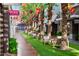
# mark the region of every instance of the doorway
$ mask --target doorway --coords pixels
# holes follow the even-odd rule
[[[51,35],[54,35],[57,31],[57,23],[56,25],[53,21],[52,23],[52,30]]]
[[[79,19],[74,19],[74,21],[72,23],[72,27],[73,39],[77,40],[78,42],[79,38]]]

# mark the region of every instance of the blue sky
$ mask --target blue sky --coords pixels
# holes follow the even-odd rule
[[[20,4],[13,4],[12,7],[13,10],[20,10]]]
[[[53,8],[56,14],[58,14],[60,11],[60,3],[55,3],[59,6],[54,5],[56,6],[53,6]]]

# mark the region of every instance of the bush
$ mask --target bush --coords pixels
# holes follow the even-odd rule
[[[15,38],[10,38],[9,41],[9,52],[13,54],[16,54],[17,52],[17,43]]]
[[[62,32],[55,32],[55,34],[53,35],[57,36],[61,36],[62,34]]]

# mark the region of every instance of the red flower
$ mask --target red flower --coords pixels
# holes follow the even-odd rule
[[[22,3],[22,6],[26,6],[26,3]]]
[[[69,10],[72,15],[75,11],[75,8],[70,8],[70,10]]]
[[[36,14],[39,14],[40,12],[40,8],[36,8]]]

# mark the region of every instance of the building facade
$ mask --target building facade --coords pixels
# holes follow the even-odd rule
[[[0,3],[0,55],[2,56],[6,53],[8,52],[8,47],[9,47],[8,43],[9,37],[9,20],[8,7],[7,5],[4,5]]]

